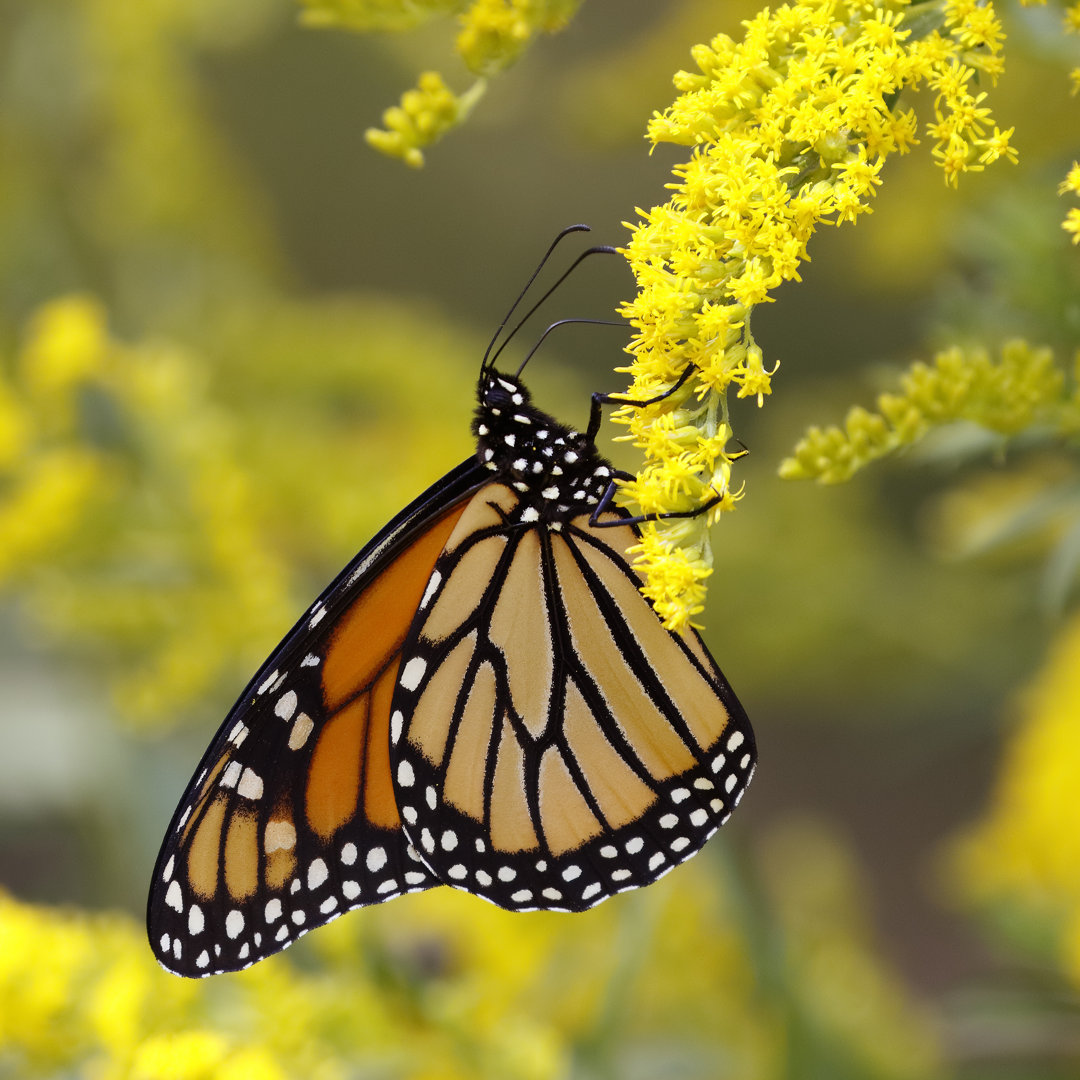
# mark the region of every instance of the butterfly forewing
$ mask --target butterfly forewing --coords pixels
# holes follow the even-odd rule
[[[389,769],[390,704],[400,675],[401,650],[437,558],[465,505],[462,497],[479,480],[474,463],[452,473],[394,521],[354,561],[301,620],[249,686],[221,728],[178,809],[158,860],[148,906],[149,939],[161,964],[183,975],[205,975],[244,967],[346,911],[439,883],[410,849],[401,827]]]
[[[411,672],[395,698],[392,765],[404,826],[421,858],[438,878],[509,908],[583,910],[618,892],[648,884],[697,851],[731,812],[752,773],[755,749],[744,713],[695,634],[685,641],[664,629],[628,566],[626,548],[638,540],[632,525],[597,530],[583,515],[555,527],[522,511],[515,491],[494,483],[475,494],[436,565],[431,594],[404,647],[404,665]]]

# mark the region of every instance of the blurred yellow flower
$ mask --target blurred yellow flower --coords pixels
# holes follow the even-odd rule
[[[487,80],[511,65],[539,33],[554,33],[566,27],[582,0],[299,0],[304,7],[304,22],[314,26],[340,26],[360,31],[407,29],[441,15],[456,14],[459,28],[455,44],[458,55],[476,79],[465,92],[457,96],[447,86],[441,74],[430,70],[420,75],[416,88],[404,92],[398,105],[386,109],[382,118],[384,128],[368,128],[365,137],[371,147],[416,169],[424,164],[423,151],[465,120],[486,90]]]
[[[249,478],[232,458],[227,422],[205,400],[200,371],[193,359],[161,345],[125,346],[108,336],[104,309],[90,298],[77,296],[47,303],[31,321],[10,380],[0,391],[19,439],[11,438],[0,504],[0,580],[34,587],[30,608],[53,631],[119,639],[144,652],[140,661],[130,657],[114,684],[119,705],[129,717],[159,717],[202,697],[219,676],[224,660],[222,630],[240,640],[263,620],[288,621],[286,571],[259,533]],[[170,551],[217,583],[210,591],[162,573]],[[121,553],[136,553],[158,564],[158,574],[134,582]],[[167,524],[159,545],[151,538],[154,519]],[[141,520],[142,534],[123,531]]]
[[[1074,163],[1066,178],[1059,186],[1059,193],[1063,195],[1069,193],[1080,195],[1080,163]],[[1073,207],[1068,210],[1062,226],[1066,231],[1072,234],[1072,242],[1080,245],[1080,208]]]
[[[816,479],[822,483],[842,483],[868,464],[900,448],[920,441],[933,427],[965,419],[1003,436],[1013,436],[1037,424],[1060,434],[1076,434],[1080,420],[1080,398],[1075,387],[1067,387],[1065,372],[1049,348],[1035,348],[1022,340],[1006,342],[997,361],[985,349],[953,347],[936,355],[932,366],[918,361],[900,377],[901,394],[882,393],[878,398],[878,414],[856,406],[849,411],[843,427],[810,428],[780,467],[780,476],[789,479]]]
[[[1074,617],[1061,631],[1044,666],[1022,698],[1019,721],[1006,749],[995,791],[983,819],[955,845],[951,866],[955,885],[968,902],[991,910],[1009,906],[1051,935],[1062,967],[1076,984],[1080,984],[1080,818],[1076,796],[1080,780],[1080,621]]]
[[[446,86],[438,72],[426,72],[420,75],[417,88],[404,93],[400,105],[387,109],[382,116],[385,129],[369,128],[364,135],[368,143],[386,155],[399,158],[411,167],[418,168],[424,165],[423,149],[434,143],[464,119],[482,96],[486,88],[485,80],[479,78],[463,95],[456,95]]]

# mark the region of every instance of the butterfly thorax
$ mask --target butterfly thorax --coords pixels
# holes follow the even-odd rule
[[[483,378],[478,387],[478,405],[473,424],[479,461],[518,494],[526,519],[567,520],[594,509],[612,481],[613,470],[586,435],[561,424],[531,404],[527,388],[515,377],[493,372]]]

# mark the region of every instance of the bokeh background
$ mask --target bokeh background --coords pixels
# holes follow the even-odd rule
[[[468,427],[478,361],[488,336],[558,229],[585,220],[597,242],[621,243],[635,208],[660,202],[677,147],[649,153],[641,133],[695,44],[753,14],[748,0],[588,0],[565,32],[539,40],[415,172],[368,149],[362,132],[428,66],[463,88],[450,20],[391,36],[302,27],[293,0],[0,0],[0,1077],[303,1078],[938,1078],[1039,1080],[1080,1076],[1080,650],[1062,541],[1076,513],[1074,461],[1065,447],[993,445],[964,429],[832,489],[778,480],[775,469],[808,424],[832,422],[894,381],[896,369],[951,342],[997,346],[1010,335],[1053,346],[1067,366],[1080,336],[1080,259],[1059,226],[1065,209],[1055,192],[1080,144],[1059,10],[1006,8],[1007,75],[993,96],[1023,156],[948,191],[924,149],[891,164],[873,216],[816,238],[804,278],[755,315],[755,334],[779,372],[766,405],[736,404],[746,498],[719,528],[705,636],[759,732],[760,770],[739,814],[699,857],[649,890],[621,896],[583,916],[511,915],[445,889],[349,916],[244,974],[189,984],[158,971],[142,938],[141,915],[156,847],[197,758],[240,688],[308,600],[400,506],[471,451]],[[593,389],[618,389],[623,330],[582,325],[553,334],[529,369],[539,404],[580,426]],[[549,304],[550,317],[608,318],[633,285],[619,258],[588,261]]]

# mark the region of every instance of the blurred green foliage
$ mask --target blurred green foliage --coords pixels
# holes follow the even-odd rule
[[[1016,127],[1022,166],[948,194],[924,157],[897,163],[872,218],[819,244],[812,269],[754,324],[767,356],[783,361],[769,408],[743,407],[747,500],[719,532],[707,637],[759,730],[763,768],[740,815],[701,857],[642,894],[622,896],[583,916],[512,916],[445,889],[352,915],[239,977],[187,984],[155,969],[137,921],[155,849],[193,762],[236,691],[314,593],[398,507],[468,453],[472,383],[485,339],[550,236],[571,220],[592,219],[600,241],[619,242],[633,207],[661,201],[670,158],[647,158],[639,136],[690,46],[754,13],[751,3],[585,4],[565,35],[535,44],[416,176],[366,150],[361,134],[402,85],[446,56],[444,26],[371,40],[297,28],[298,6],[283,0],[3,0],[0,49],[0,731],[0,1075],[116,1077],[454,1077],[1021,1078],[1076,1076],[1077,894],[1076,632],[1042,620],[1037,601],[1044,561],[1068,528],[1061,508],[1028,530],[1012,527],[1035,491],[1068,492],[1074,453],[1059,446],[991,445],[951,428],[900,464],[869,469],[840,489],[783,484],[774,472],[802,431],[895,384],[895,370],[950,344],[989,350],[1016,334],[1070,356],[1078,342],[1080,276],[1054,189],[1070,164],[1068,54],[1046,12],[1004,8],[1011,43],[996,111]],[[582,424],[589,390],[612,388],[621,342],[598,327],[555,335],[529,369],[541,403]],[[581,271],[551,311],[605,317],[630,286],[604,269]],[[1010,706],[1050,652],[1032,696]]]

